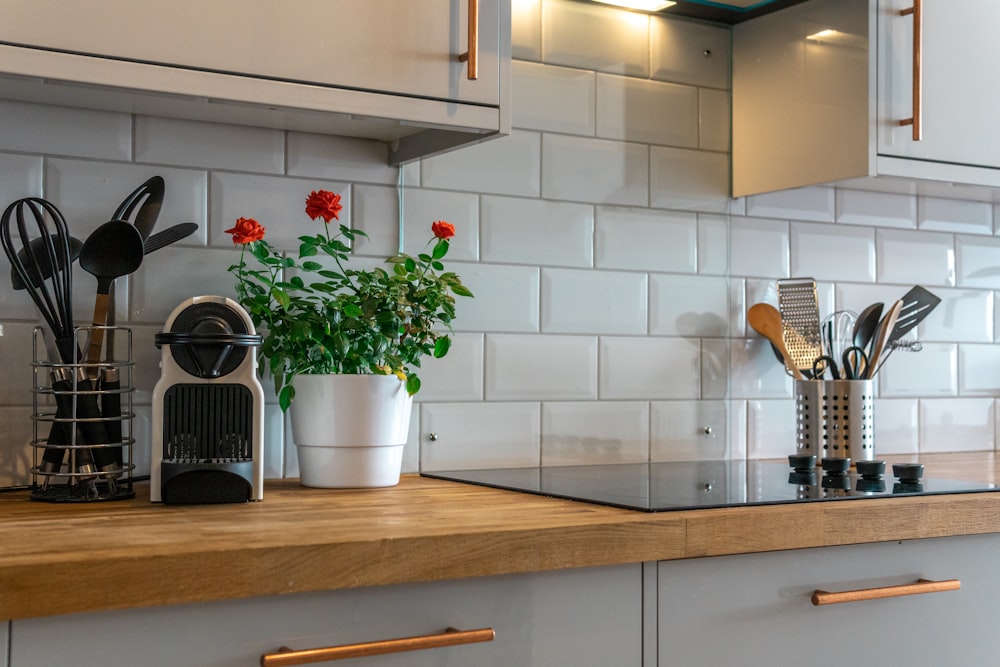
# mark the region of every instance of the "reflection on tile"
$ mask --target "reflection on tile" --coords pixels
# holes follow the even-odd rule
[[[493,468],[535,466],[540,464],[540,407],[538,403],[505,402],[501,403],[433,403],[421,405],[421,470],[428,471],[470,468]],[[435,434],[436,440],[428,439],[431,433]]]
[[[675,338],[635,337],[605,337],[600,339],[600,398],[604,400],[635,399],[672,399],[700,397],[700,348],[695,340]]]
[[[728,284],[726,279],[721,277],[669,275],[651,275],[650,280],[650,334],[655,335],[667,335],[693,337],[703,336],[718,337],[725,336],[728,330]]]
[[[650,44],[652,68],[651,77],[655,79],[720,89],[729,89],[730,31],[724,27],[672,19],[651,15],[650,26]]]
[[[920,416],[919,420],[921,436],[920,453],[931,452],[962,451],[988,451],[994,449],[996,416],[994,399],[988,398],[970,398],[956,399],[925,399],[920,402]]]
[[[512,36],[512,56],[517,59],[538,61],[541,57],[541,0],[512,0],[511,4]]]
[[[864,282],[875,282],[875,236],[873,230],[861,227],[803,223],[791,223],[791,244],[795,251],[791,265],[791,271],[793,276],[811,276],[819,280],[828,280]]]
[[[513,125],[518,128],[591,136],[595,133],[595,105],[596,89],[595,74],[589,71],[516,61],[512,65],[512,91]]]
[[[997,259],[1000,254],[1000,239],[960,235],[955,238],[956,249],[957,285],[961,287],[976,287],[996,289],[1000,289],[1000,263]]]
[[[995,327],[994,319],[995,297],[992,291],[982,290],[931,288],[930,292],[943,299],[918,327],[919,338],[923,341],[971,343],[993,343]]]
[[[597,74],[597,136],[604,138],[689,148],[698,148],[699,118],[699,95],[696,87],[602,74]],[[669,118],[671,122],[664,122],[664,118]]]
[[[917,454],[919,446],[918,411],[919,403],[917,399],[893,399],[881,397],[874,402],[874,413],[873,418],[875,433],[874,442],[875,456],[880,457],[885,455],[902,454]]]
[[[728,411],[725,401],[658,401],[651,404],[650,451],[650,461],[722,460],[730,457],[728,430]]]
[[[493,334],[486,337],[485,375],[486,379],[486,397],[487,401],[518,400],[589,400],[597,398],[597,338],[592,336],[520,335]]]
[[[649,460],[649,404],[645,402],[575,402],[543,403],[542,408],[542,426],[541,441],[542,465],[585,465],[603,463],[643,462]]]
[[[599,5],[574,2],[570,0],[544,0],[542,11],[542,32],[543,60],[547,63],[646,78],[649,73],[649,15]]]
[[[723,91],[699,89],[699,136],[698,147],[703,150],[726,152],[730,151],[731,106],[729,92]]]
[[[877,376],[880,396],[891,397],[915,397],[956,396],[958,392],[957,375],[957,344],[923,344],[923,349],[917,353],[896,352],[883,361]]]
[[[650,192],[649,203],[651,207],[712,212],[726,212],[729,207],[729,155],[714,152],[652,146],[649,150],[650,169],[649,184]]]
[[[955,258],[953,235],[910,231],[876,230],[876,261],[878,269],[878,281],[888,283],[908,283],[951,286],[955,284]]]

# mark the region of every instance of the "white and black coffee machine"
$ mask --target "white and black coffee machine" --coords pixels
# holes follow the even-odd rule
[[[153,391],[151,479],[151,500],[156,503],[191,504],[246,502],[263,499],[263,389],[257,377],[256,349],[262,341],[246,311],[234,300],[219,296],[195,296],[179,304],[168,317],[164,329],[155,335],[155,343],[161,350],[161,376]]]

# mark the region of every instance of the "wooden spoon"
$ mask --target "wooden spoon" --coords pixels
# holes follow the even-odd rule
[[[749,324],[759,334],[771,342],[780,354],[784,362],[786,369],[790,370],[797,380],[806,380],[804,376],[794,363],[783,341],[782,321],[780,313],[775,307],[769,304],[759,303],[750,308],[747,315]]]
[[[903,300],[897,300],[890,308],[880,322],[877,328],[872,341],[872,350],[869,356],[868,362],[865,374],[866,379],[871,379],[878,368],[878,361],[885,347],[891,333],[895,326],[896,321],[903,305]]]

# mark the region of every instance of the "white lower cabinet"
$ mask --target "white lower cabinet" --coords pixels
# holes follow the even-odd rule
[[[56,665],[227,667],[258,665],[262,655],[274,653],[284,646],[299,650],[440,633],[450,627],[465,630],[492,627],[496,632],[494,641],[343,660],[332,664],[365,667],[401,666],[478,667],[640,666],[642,637],[642,572],[639,564],[629,565],[349,590],[14,621],[10,630],[10,667],[52,667]]]
[[[661,562],[657,567],[658,610],[658,666],[807,665],[811,667],[855,665],[996,665],[999,658],[995,635],[1000,612],[1000,570],[997,566],[1000,534],[910,541]],[[815,590],[837,592],[912,584],[918,580],[960,580],[960,590],[815,606],[810,602]]]

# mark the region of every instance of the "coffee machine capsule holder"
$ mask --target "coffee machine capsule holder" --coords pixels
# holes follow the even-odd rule
[[[176,307],[166,321],[164,330],[156,334],[155,343],[161,350],[161,376],[153,391],[151,483],[151,501],[174,504],[196,504],[246,502],[263,499],[263,389],[257,377],[256,349],[262,342],[248,314],[237,302],[222,296],[198,296],[187,299]]]

